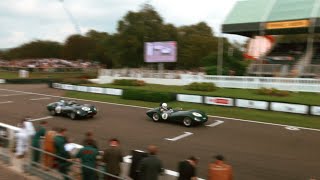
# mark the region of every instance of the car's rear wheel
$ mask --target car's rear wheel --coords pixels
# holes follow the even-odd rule
[[[76,113],[75,112],[71,112],[70,115],[69,115],[72,120],[75,120],[76,118]]]
[[[158,113],[154,113],[152,116],[153,121],[155,122],[159,122],[160,120],[160,115]]]
[[[192,126],[192,119],[188,117],[184,118],[183,122],[184,126],[188,127]]]

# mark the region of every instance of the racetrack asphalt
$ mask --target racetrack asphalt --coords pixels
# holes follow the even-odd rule
[[[20,85],[0,84],[0,122],[15,125],[25,117],[29,116],[34,119],[41,118],[48,118],[49,127],[65,127],[69,130],[68,135],[74,142],[79,143],[82,141],[85,131],[92,130],[101,150],[107,147],[107,142],[109,138],[116,137],[120,139],[122,148],[127,156],[134,149],[145,150],[148,144],[154,144],[159,146],[159,156],[163,162],[166,169],[177,171],[177,163],[191,155],[194,155],[200,158],[198,166],[198,176],[202,178],[206,178],[207,172],[207,164],[212,161],[214,155],[222,153],[226,158],[228,163],[233,166],[235,179],[255,180],[260,179],[270,180],[285,179],[296,180],[315,178],[320,180],[320,132],[316,131],[300,129],[298,130],[289,130],[282,126],[260,124],[230,120],[222,118],[210,118],[206,125],[212,124],[219,120],[225,122],[213,127],[201,126],[186,128],[179,124],[165,123],[154,123],[147,117],[145,113],[148,109],[134,107],[117,105],[105,103],[96,103],[85,101],[76,101],[82,103],[84,102],[96,105],[99,111],[96,117],[92,119],[73,121],[64,117],[47,117],[50,116],[46,109],[46,104],[56,101],[60,98],[33,94],[26,94],[19,92],[4,90],[7,89],[51,95],[60,96],[64,96],[64,90],[49,89],[46,85]],[[194,134],[175,141],[169,141],[164,138],[172,138],[184,134],[184,132],[189,132]]]

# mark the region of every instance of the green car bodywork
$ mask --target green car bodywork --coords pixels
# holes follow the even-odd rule
[[[74,119],[81,118],[91,118],[97,114],[97,109],[95,106],[88,104],[79,104],[71,101],[69,102],[62,103],[60,102],[54,102],[47,105],[47,109],[50,113],[50,114],[54,116],[59,115],[65,116],[69,117],[74,120]]]
[[[146,112],[147,116],[148,116],[155,122],[161,121],[178,122],[183,124],[184,126],[189,127],[195,125],[203,124],[203,123],[207,122],[208,118],[208,116],[203,112],[199,110],[187,110],[187,111],[176,109],[169,109],[169,111],[165,112],[161,112],[160,107],[156,108],[155,108]]]

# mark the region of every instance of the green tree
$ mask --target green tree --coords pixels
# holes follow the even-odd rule
[[[66,40],[64,45],[63,52],[64,58],[71,60],[75,60],[80,59],[88,60],[95,47],[95,43],[94,40],[88,37],[80,35],[70,35]]]
[[[36,40],[38,41],[34,41],[27,43],[26,43],[18,47],[5,51],[3,56],[7,59],[16,59],[35,58],[61,58],[62,46],[60,43],[53,41],[48,41]]]

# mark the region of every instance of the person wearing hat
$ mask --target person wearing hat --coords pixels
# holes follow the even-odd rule
[[[222,155],[218,155],[216,156],[215,157],[216,161],[209,164],[208,176],[208,180],[232,180],[233,178],[233,174],[232,167],[224,162],[224,158]]]
[[[178,169],[179,175],[178,180],[195,180],[197,179],[196,172],[196,166],[198,163],[198,158],[191,156],[186,160],[180,161],[178,165]]]

